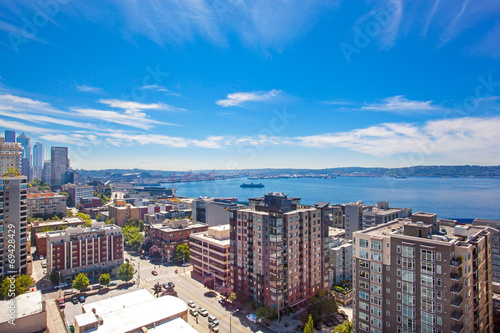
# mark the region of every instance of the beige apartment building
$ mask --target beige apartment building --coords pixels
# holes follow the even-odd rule
[[[215,278],[215,283],[220,286],[224,283],[231,283],[231,278],[229,261],[230,247],[230,229],[229,224],[224,225],[209,227],[206,232],[194,233],[190,235],[190,261],[193,266],[193,270],[204,277],[208,274],[212,274]]]
[[[353,269],[354,303],[353,308],[353,332],[368,332],[372,333],[387,332],[427,332],[438,333],[493,332],[493,315],[491,283],[491,233],[487,227],[477,227],[470,225],[459,225],[450,221],[442,222],[438,221],[435,214],[418,213],[413,215],[411,219],[403,218],[353,233],[354,256]]]
[[[60,214],[66,215],[67,209],[65,196],[53,193],[38,193],[34,194],[28,193],[27,198],[28,217],[41,216],[39,217],[47,216],[51,217],[55,215]]]
[[[125,200],[115,200],[113,205],[108,205],[109,219],[114,218],[116,224],[122,227],[125,226],[126,221],[130,218],[136,220],[140,220],[140,211],[139,207],[132,206],[131,204],[127,204]]]
[[[0,176],[2,176],[7,170],[11,168],[15,168],[21,171],[21,160],[22,148],[20,144],[11,142],[5,142],[4,137],[0,137]]]

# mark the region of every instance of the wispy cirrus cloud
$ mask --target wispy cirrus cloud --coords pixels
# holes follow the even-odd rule
[[[283,91],[274,89],[268,92],[264,91],[243,92],[239,92],[233,93],[228,94],[226,99],[218,100],[217,99],[216,104],[225,107],[235,106],[239,106],[246,102],[267,102],[275,100],[283,96]]]
[[[366,104],[359,109],[365,111],[383,111],[400,113],[417,112],[426,112],[439,110],[439,108],[433,105],[432,106],[432,101],[422,101],[408,100],[404,95],[395,96],[384,98],[382,102],[372,103],[364,103]]]
[[[167,88],[163,86],[154,84],[152,85],[145,85],[141,87],[141,89],[146,90],[161,92],[165,93],[165,95],[180,97],[182,97],[182,95],[178,93],[174,92]]]
[[[77,83],[76,87],[77,91],[81,92],[85,92],[95,94],[101,95],[105,94],[105,92],[102,88],[86,85],[78,85]]]

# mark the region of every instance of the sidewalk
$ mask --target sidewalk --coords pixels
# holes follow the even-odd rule
[[[54,299],[49,299],[45,301],[46,305],[47,313],[47,326],[48,332],[53,333],[60,333],[67,332],[66,325],[64,323],[57,305]]]
[[[270,326],[268,328],[275,332],[281,332],[285,333],[292,332],[296,332],[297,330],[297,326],[301,324],[301,321],[293,318],[295,317],[306,310],[307,309],[301,309],[303,310],[297,312],[281,318],[280,322],[276,321],[270,322]]]

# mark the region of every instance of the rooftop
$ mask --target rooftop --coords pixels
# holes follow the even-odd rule
[[[34,228],[35,227],[41,228],[49,226],[48,227],[56,225],[73,224],[80,224],[78,223],[84,224],[85,222],[84,220],[78,217],[70,217],[66,218],[62,219],[64,220],[52,221],[35,221],[33,224]]]
[[[170,333],[175,332],[175,333],[179,332],[192,333],[198,333],[198,331],[196,330],[182,319],[183,318],[177,318],[157,326],[155,328],[149,329],[148,328],[148,333]]]
[[[329,228],[329,236],[334,237],[338,237],[344,235],[345,235],[345,229],[330,227]]]
[[[43,302],[42,301],[42,295],[40,290],[35,292],[28,292],[24,294],[20,295],[15,298],[15,305],[16,319],[18,319],[45,311]],[[2,306],[0,306],[0,323],[6,322],[10,319],[9,312],[8,301],[2,301]]]
[[[187,306],[185,302],[173,296],[164,296],[157,298],[153,297],[147,290],[139,290],[97,302],[84,305],[85,314],[81,315],[75,317],[75,321],[79,322],[81,316],[83,321],[91,319],[87,314],[92,313],[94,308],[96,314],[102,319],[102,323],[97,330],[101,332],[121,332],[132,331],[169,317],[173,317],[187,310]],[[182,325],[178,322],[174,322],[171,326]],[[161,329],[155,332],[163,332]]]

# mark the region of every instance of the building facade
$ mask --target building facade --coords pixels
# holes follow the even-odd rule
[[[45,216],[50,217],[60,214],[66,215],[67,210],[66,203],[66,198],[64,195],[60,195],[53,193],[39,193],[35,194],[27,193],[27,203],[28,217],[41,217]]]
[[[162,223],[154,224],[145,224],[145,230],[146,238],[151,239],[162,248],[165,260],[169,261],[173,260],[174,254],[177,247],[182,244],[189,244],[190,234],[207,231],[208,227],[206,224],[184,219],[185,220],[167,220]]]
[[[238,207],[236,203],[231,201],[219,199],[211,198],[199,198],[193,200],[192,205],[192,215],[194,220],[201,222],[206,223],[210,226],[216,226],[222,224],[229,224],[229,210]]]
[[[108,209],[109,219],[114,218],[115,224],[116,224],[122,227],[125,226],[126,221],[130,218],[136,220],[140,220],[140,211],[139,207],[132,206],[131,204],[127,204],[125,200],[115,200],[113,205],[108,205]]]
[[[27,177],[0,177],[0,276],[15,274],[26,274],[31,270],[28,266],[31,261],[29,257],[28,240],[27,205]]]
[[[19,143],[9,142],[5,141],[4,138],[0,137],[0,176],[1,176],[10,169],[15,168],[21,172],[21,160],[22,148]]]
[[[69,184],[62,186],[66,190],[69,195],[69,203],[68,203],[71,207],[75,207],[76,205],[80,203],[80,199],[84,198],[82,199],[92,198],[94,193],[93,188],[93,186],[80,186],[73,184]]]
[[[61,188],[62,182],[62,178],[63,174],[67,171],[70,165],[68,155],[68,147],[51,147],[51,181],[50,183],[52,187],[57,189]]]
[[[64,230],[47,232],[46,240],[47,244],[47,268],[48,272],[60,272],[62,277],[65,279],[73,277],[81,273],[85,273],[91,277],[99,277],[101,273],[116,274],[118,267],[124,262],[123,249],[123,244],[124,240],[120,227],[115,225],[105,225],[104,222],[94,222],[91,227],[87,228],[77,227],[69,227]]]
[[[455,333],[468,332],[493,332],[493,322],[491,280],[491,234],[487,229],[460,225],[453,227],[446,224],[429,224],[421,220],[432,214],[422,214],[422,219],[416,214],[411,219],[400,219],[356,232],[353,237],[354,253],[353,284],[354,288],[353,325],[353,332],[433,332],[440,333],[451,332]]]
[[[33,177],[37,177],[42,180],[43,172],[44,162],[46,159],[46,149],[44,144],[40,142],[36,142],[36,143],[33,148],[33,165],[34,173]]]
[[[352,264],[353,258],[352,254],[353,248],[352,241],[347,240],[343,239],[334,239],[331,243],[328,252],[330,260],[330,266],[332,274],[331,273],[330,286],[339,285],[348,282],[352,281]]]
[[[230,231],[229,224],[224,225],[208,227],[207,232],[195,233],[190,234],[190,261],[193,266],[193,271],[204,277],[210,274],[214,276],[216,285],[220,286],[231,283],[231,278],[229,261],[230,245]]]
[[[16,132],[12,130],[5,130],[5,142],[15,143],[16,141]]]
[[[250,208],[232,210],[230,214],[231,236],[231,255],[230,260],[234,290],[242,290],[258,304],[271,307],[280,312],[285,309],[307,305],[310,298],[316,295],[319,290],[328,288],[328,259],[324,254],[324,245],[328,236],[329,215],[328,203],[320,202],[313,206],[300,205],[300,198],[289,198],[285,193],[273,192],[262,197],[249,199]]]

